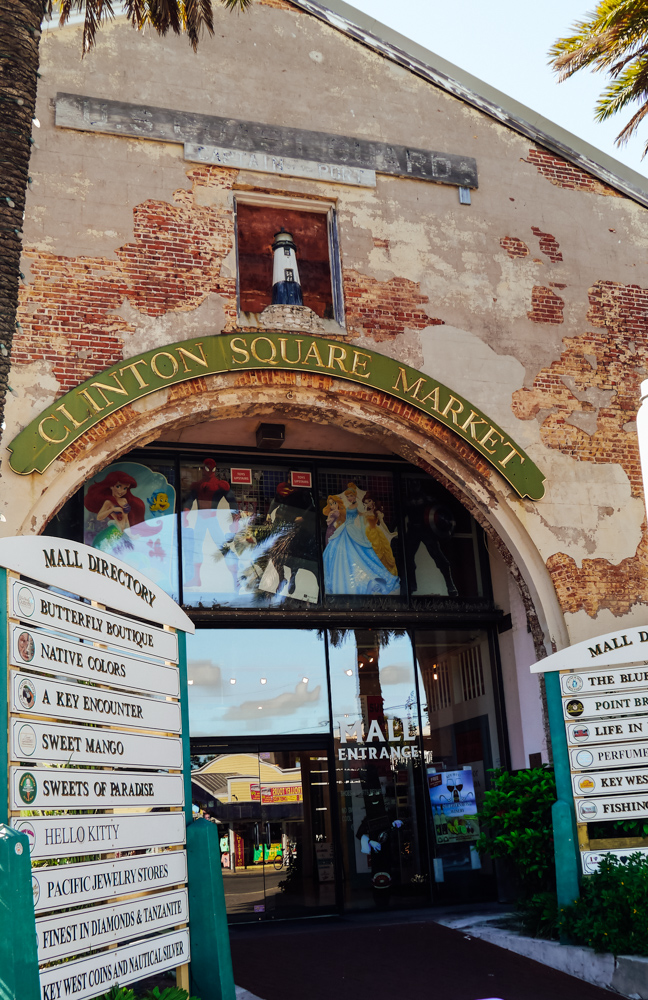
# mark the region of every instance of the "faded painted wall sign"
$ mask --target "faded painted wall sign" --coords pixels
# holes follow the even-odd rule
[[[270,333],[211,336],[169,345],[162,349],[155,349],[119,363],[83,383],[53,403],[12,440],[10,445],[12,470],[19,474],[44,471],[71,444],[85,432],[126,404],[164,387],[206,375],[240,370],[269,369],[290,370],[323,374],[369,386],[399,399],[439,421],[468,443],[502,475],[520,496],[540,500],[544,494],[544,476],[524,451],[496,424],[479,409],[432,377],[378,353],[314,337]]]
[[[212,145],[202,145],[195,143],[184,143],[185,160],[256,171],[358,186],[376,187],[376,171],[349,165],[319,162],[266,153],[253,152],[237,149],[229,149]]]
[[[79,130],[121,135],[166,142],[218,147],[229,151],[236,150],[257,154],[260,159],[265,155],[346,167],[476,189],[478,185],[476,160],[471,157],[392,144],[362,138],[333,134],[121,102],[64,93],[57,93],[55,125]],[[333,175],[321,179],[337,180]]]
[[[525,452],[480,410],[433,378],[376,352],[330,342],[322,338],[275,334],[242,334],[206,337],[150,351],[113,366],[74,389],[50,406],[10,443],[11,467],[17,473],[43,472],[78,437],[119,408],[160,388],[198,377],[243,369],[283,369],[325,374],[373,387],[401,399],[447,426],[471,445],[522,495],[537,500],[544,496],[544,477]]]

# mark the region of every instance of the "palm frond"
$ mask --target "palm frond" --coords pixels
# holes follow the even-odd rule
[[[557,74],[560,83],[586,67],[595,72],[604,72],[610,81],[600,95],[595,107],[595,120],[604,121],[621,111],[629,105],[639,103],[640,107],[617,136],[616,143],[621,145],[633,134],[647,113],[648,91],[648,0],[600,0],[594,11],[584,20],[575,23],[569,36],[557,40],[549,51],[550,64]]]
[[[186,34],[193,49],[197,49],[202,32],[214,35],[213,16],[214,3],[218,2],[228,10],[246,10],[253,0],[125,0],[124,7],[126,15],[132,26],[140,30],[148,24],[164,37],[170,30],[177,35]],[[95,45],[98,30],[107,19],[114,17],[113,0],[59,0],[60,24],[65,24],[74,12],[84,12],[83,45],[84,53]],[[55,0],[44,0],[49,13],[55,5]]]

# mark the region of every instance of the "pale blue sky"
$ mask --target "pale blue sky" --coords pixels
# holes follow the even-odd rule
[[[631,113],[603,124],[594,122],[593,111],[596,98],[606,79],[601,74],[579,74],[573,79],[559,85],[547,64],[547,52],[556,37],[570,33],[571,25],[595,7],[595,0],[545,0],[541,3],[533,3],[528,0],[464,0],[460,5],[440,0],[346,0],[356,7],[507,94],[648,177],[648,157],[642,161],[641,154],[648,139],[648,124],[644,124],[639,136],[620,149],[614,145],[614,138]]]

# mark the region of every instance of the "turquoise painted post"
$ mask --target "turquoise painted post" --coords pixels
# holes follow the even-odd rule
[[[187,828],[187,851],[191,957],[190,970],[191,992],[202,1000],[235,1000],[235,993],[221,863],[219,831],[217,825],[203,819],[194,822],[192,808],[189,719],[186,644],[186,633],[179,632],[179,664],[186,820]]]
[[[203,818],[191,823],[187,830],[187,850],[189,889],[189,905],[191,936],[191,962],[190,969],[192,993],[202,1000],[235,1000],[235,993],[221,864],[219,831],[216,825]]]
[[[0,829],[0,1000],[40,1000],[40,987],[29,845],[27,836],[1,824]]]
[[[544,674],[557,793],[557,800],[552,809],[558,909],[571,905],[579,896],[580,871],[580,859],[565,727],[563,715],[559,671],[549,671]]]

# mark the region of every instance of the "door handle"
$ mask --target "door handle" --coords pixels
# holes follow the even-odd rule
[[[254,845],[256,850],[258,850],[260,845],[259,830],[259,824],[255,822],[254,827]]]
[[[265,826],[266,840],[266,844],[269,850],[271,844],[271,836],[270,823],[266,821]]]

